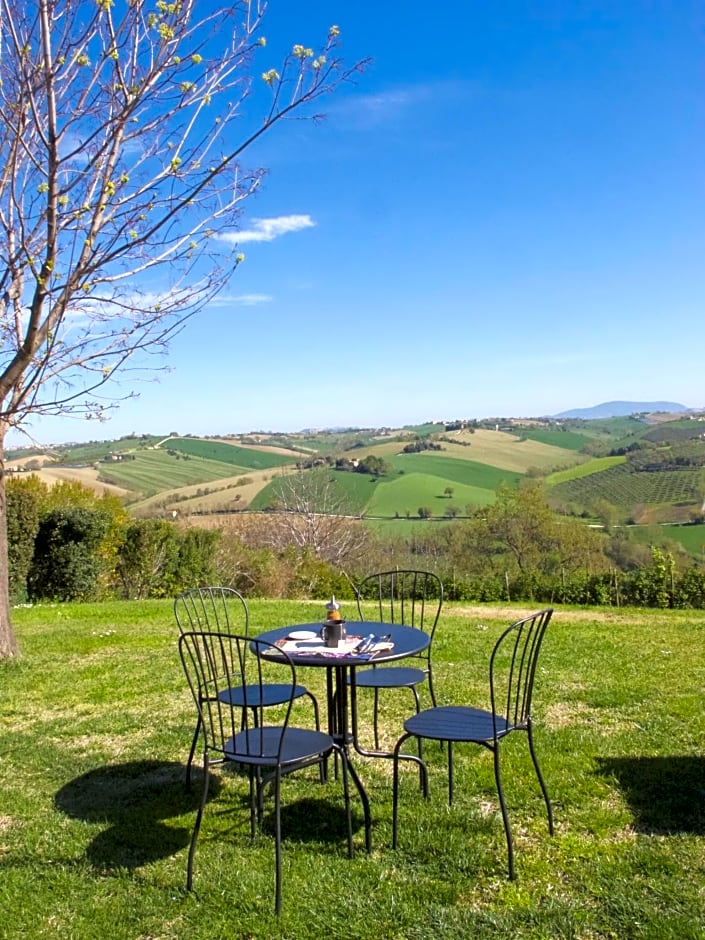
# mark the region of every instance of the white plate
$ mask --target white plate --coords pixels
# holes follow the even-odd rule
[[[316,638],[317,634],[311,631],[294,631],[289,633],[287,638],[290,640],[299,641],[312,640]]]

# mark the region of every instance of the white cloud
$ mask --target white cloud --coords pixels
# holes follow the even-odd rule
[[[208,308],[229,308],[233,306],[254,306],[272,302],[274,298],[270,295],[261,293],[250,293],[248,294],[235,295],[225,294],[219,295],[208,304]]]
[[[219,236],[222,240],[239,245],[248,242],[269,242],[282,235],[314,227],[316,224],[309,214],[302,214],[260,219],[253,219],[250,228],[240,231],[224,233]]]
[[[232,303],[244,306],[253,306],[270,302],[274,299],[270,295],[253,293],[236,296],[232,298]]]

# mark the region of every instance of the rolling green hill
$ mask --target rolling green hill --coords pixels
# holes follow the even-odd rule
[[[443,516],[451,505],[464,514],[467,505],[478,506],[486,505],[494,501],[494,491],[490,488],[458,484],[452,485],[453,495],[448,497],[444,492],[447,482],[440,475],[411,472],[386,482],[381,482],[377,484],[365,509],[365,515],[393,517],[397,514],[401,516],[416,515],[420,507],[428,507],[434,516]]]
[[[503,482],[511,484],[517,481],[523,475],[518,472],[502,469],[468,459],[445,456],[442,452],[420,453],[400,454],[387,460],[395,470],[405,473],[423,474],[451,482],[493,491]]]
[[[490,502],[501,482],[514,485],[524,477],[544,478],[554,504],[571,512],[593,514],[597,502],[614,506],[623,520],[638,506],[646,521],[687,521],[701,508],[705,493],[705,422],[692,419],[633,416],[612,419],[520,422],[468,422],[428,423],[397,429],[344,429],[281,434],[260,432],[217,439],[144,435],[52,449],[51,474],[57,474],[62,467],[108,482],[129,489],[128,504],[138,504],[146,512],[154,504],[163,510],[172,504],[182,513],[268,507],[272,502],[276,475],[300,464],[315,468],[308,472],[323,473],[340,502],[353,514],[405,519],[416,515],[420,507],[428,507],[436,518]],[[371,455],[384,459],[389,470],[380,476],[335,469],[335,460],[360,461]],[[21,456],[40,464],[50,459],[26,449]],[[419,452],[403,453],[407,444],[421,445]]]

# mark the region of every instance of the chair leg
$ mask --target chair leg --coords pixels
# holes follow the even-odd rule
[[[193,864],[196,846],[208,793],[210,773],[209,768],[208,753],[204,754],[204,782],[202,795],[195,822],[190,845],[187,866],[187,890],[192,891],[193,871]]]
[[[275,804],[275,914],[281,915],[282,899],[282,888],[281,883],[282,879],[281,838],[281,800],[280,796],[281,782],[281,767],[277,766],[274,782],[275,794],[274,792]]]
[[[316,731],[320,731],[320,721],[319,708],[317,700],[311,692],[307,691],[306,696],[310,698],[313,708]],[[328,779],[328,760],[326,756],[320,763],[319,768],[320,783],[325,784]]]
[[[508,866],[509,880],[514,880],[516,879],[512,833],[507,809],[505,797],[501,781],[499,747],[495,744],[493,749],[495,778],[504,826],[508,853]]]
[[[411,691],[414,697],[415,704],[416,710],[416,714],[420,714],[421,707],[420,698],[416,687],[411,685]],[[418,755],[420,760],[423,760],[423,749],[422,738],[417,738]]]
[[[317,700],[311,692],[307,691],[305,694],[309,697],[312,703],[313,711],[314,713],[315,727],[317,731],[320,731],[320,723],[319,708]]]
[[[255,770],[252,766],[248,768],[250,807],[251,839],[254,839],[256,833],[259,810],[259,793],[258,782],[255,776]]]
[[[374,736],[375,749],[379,750],[378,718],[379,691],[375,686],[374,693],[374,709],[373,714]]]
[[[448,775],[449,797],[449,806],[452,805],[453,799],[454,772],[453,755],[453,743],[448,740]]]
[[[191,770],[196,748],[200,734],[201,728],[201,718],[199,714],[187,762],[185,783],[186,781],[186,788],[190,790],[191,786]]]
[[[430,695],[433,707],[437,707],[437,701],[434,687],[433,682],[433,673],[431,668],[429,667],[427,674],[429,690]]]
[[[529,748],[536,773],[542,792],[547,811],[548,821],[548,827],[550,835],[554,835],[554,825],[552,808],[546,785],[540,769],[534,745],[532,724],[530,719],[527,725],[527,731],[529,743]]]
[[[428,778],[428,772],[425,763],[415,755],[407,754],[401,754],[401,747],[412,735],[407,733],[398,740],[393,753],[393,809],[392,832],[392,848],[397,849],[398,827],[398,802],[399,780],[399,764],[400,760],[407,760],[418,764],[422,783],[422,789],[425,799],[429,799]]]

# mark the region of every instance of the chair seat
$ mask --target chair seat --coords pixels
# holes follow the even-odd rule
[[[356,683],[357,687],[380,688],[413,687],[426,680],[426,672],[422,669],[410,667],[379,667],[360,670],[356,672]]]
[[[299,698],[308,693],[306,687],[298,684],[292,688],[291,684],[281,683],[269,683],[261,685],[235,686],[218,694],[218,700],[226,704],[236,707],[244,707],[247,701],[247,708],[255,708],[266,707],[286,703],[292,698]]]
[[[406,720],[404,724],[405,731],[417,737],[443,741],[482,743],[494,741],[494,728],[492,712],[465,706],[440,706],[422,711]],[[498,715],[496,719],[497,737],[504,737],[512,728],[503,717]]]
[[[242,764],[261,766],[273,766],[279,763],[284,764],[308,762],[332,752],[334,744],[332,737],[324,732],[288,726],[285,730],[281,727],[251,728],[241,732],[226,742],[224,752],[226,758]],[[282,733],[285,739],[280,749]]]

